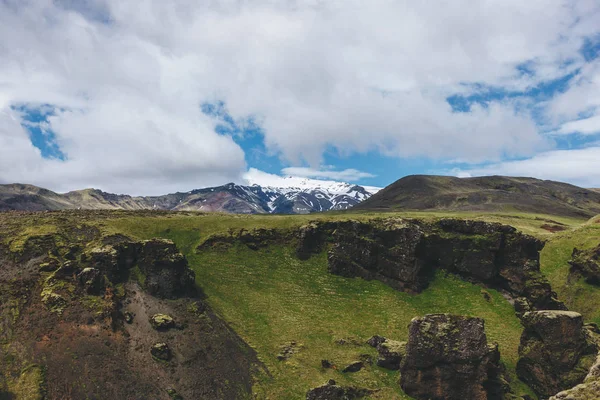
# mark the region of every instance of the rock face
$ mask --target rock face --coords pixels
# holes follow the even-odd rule
[[[582,250],[574,249],[572,254],[572,258],[569,263],[571,266],[571,274],[580,275],[584,277],[586,282],[595,285],[600,285],[600,244],[597,247],[586,251]]]
[[[571,389],[561,392],[549,399],[552,400],[597,400],[600,396],[600,355],[599,355],[594,366],[590,370],[583,383],[576,386]]]
[[[175,245],[172,241],[163,239],[154,239],[143,242],[137,261],[141,271],[146,277],[144,285],[149,294],[165,298],[175,298],[190,291],[194,287],[195,276],[192,270],[189,269],[186,258],[178,251]]]
[[[406,354],[400,365],[401,377],[400,384],[405,393],[417,399],[432,400],[460,400],[464,399],[479,400],[502,398],[503,389],[500,383],[500,376],[502,369],[499,363],[499,353],[496,346],[489,346],[484,330],[484,323],[483,319],[444,314],[433,314],[412,320],[409,329],[409,338],[406,348]]]
[[[344,387],[337,385],[334,380],[331,380],[324,385],[309,390],[306,397],[306,400],[350,400],[359,399],[369,395],[373,392],[370,390],[351,387]]]
[[[194,273],[188,266],[186,258],[179,252],[176,246],[171,240],[163,239],[154,239],[141,242],[123,240],[94,249],[82,255],[81,260],[82,264],[88,266],[78,276],[81,285],[91,293],[99,293],[105,289],[104,278],[113,283],[126,281],[132,268],[137,265],[144,276],[144,288],[148,293],[158,297],[167,298],[175,298],[189,294],[194,286]]]
[[[370,280],[374,279],[379,280],[396,289],[411,292],[418,292],[426,288],[433,274],[433,266],[423,262],[422,245],[423,231],[417,226],[413,224],[400,222],[386,226],[381,229],[374,229],[373,225],[354,222],[341,225],[333,234],[334,244],[328,255],[328,268],[331,273],[347,277],[359,277]]]
[[[519,233],[512,227],[499,224],[451,219],[446,219],[430,224],[415,220],[384,219],[378,222],[339,222],[334,229],[330,228],[333,244],[328,254],[329,271],[337,275],[379,280],[396,289],[411,292],[419,292],[427,287],[436,269],[443,269],[460,275],[465,279],[485,284],[508,292],[513,296],[525,299],[525,307],[533,309],[565,309],[564,305],[556,299],[556,295],[540,272],[539,265],[539,253],[544,244],[536,238]]]
[[[526,383],[541,397],[547,397],[572,387],[582,382],[586,376],[596,357],[597,349],[583,326],[583,320],[581,315],[575,312],[559,311],[539,311],[526,313],[521,320],[525,328],[522,335],[519,350],[520,359],[517,365],[517,373],[520,379]]]

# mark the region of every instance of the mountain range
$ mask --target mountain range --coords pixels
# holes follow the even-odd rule
[[[107,193],[97,189],[84,189],[61,194],[36,186],[24,184],[14,184],[0,185],[0,211],[17,210],[33,211],[75,209],[112,209],[135,210],[154,209],[165,210],[221,212],[248,214],[264,213],[283,214],[305,214],[313,212],[347,209],[368,198],[380,188],[366,187],[346,183],[290,177],[287,187],[260,186],[256,184],[242,185],[231,183],[221,186],[157,196],[135,196]]]

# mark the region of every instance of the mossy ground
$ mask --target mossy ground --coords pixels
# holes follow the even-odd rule
[[[496,291],[467,283],[453,276],[438,273],[430,288],[416,296],[396,291],[379,282],[342,278],[328,273],[325,252],[306,261],[298,261],[290,247],[274,246],[256,252],[240,245],[228,250],[204,251],[197,255],[194,250],[205,238],[231,229],[265,227],[285,228],[308,222],[308,217],[240,216],[220,216],[220,224],[213,220],[214,215],[195,218],[173,217],[169,220],[151,221],[135,221],[130,218],[111,220],[106,227],[143,238],[161,236],[173,239],[185,253],[210,303],[245,341],[255,348],[273,376],[259,376],[255,390],[260,398],[303,398],[308,388],[320,385],[331,378],[343,384],[380,389],[373,398],[398,399],[408,398],[399,389],[397,372],[391,372],[373,365],[353,374],[339,372],[344,366],[366,354],[376,358],[376,351],[363,343],[372,335],[378,334],[397,340],[407,340],[409,322],[414,317],[429,313],[448,312],[485,318],[489,341],[499,343],[503,359],[513,380],[512,385],[516,392],[531,394],[527,387],[516,379],[514,372],[518,356],[518,346],[522,328],[511,305]],[[542,236],[549,234],[540,227],[545,219],[538,216],[491,216],[490,220],[513,224]],[[288,361],[280,361],[276,358],[284,345],[290,342],[297,342],[297,350]],[[321,359],[333,361],[339,370],[321,369]],[[352,215],[354,219],[373,218],[364,214]],[[423,217],[412,213],[410,217]]]
[[[342,278],[328,273],[325,252],[305,261],[299,261],[289,246],[273,246],[256,251],[239,246],[226,250],[211,250],[196,254],[195,247],[211,235],[227,233],[231,230],[262,228],[289,228],[305,224],[312,220],[354,219],[361,220],[392,216],[431,219],[449,217],[476,219],[509,224],[527,233],[551,240],[542,254],[542,266],[560,297],[574,310],[583,311],[587,318],[600,320],[600,290],[580,282],[565,285],[572,246],[582,247],[597,245],[600,225],[574,219],[519,213],[496,213],[483,215],[475,213],[335,213],[300,216],[255,216],[188,213],[142,212],[138,213],[113,211],[84,213],[31,213],[16,217],[9,214],[0,216],[0,231],[7,233],[0,241],[18,252],[29,236],[59,232],[64,224],[96,226],[104,235],[119,233],[138,239],[161,237],[172,239],[187,257],[196,274],[198,284],[207,296],[207,301],[258,354],[271,373],[258,376],[255,388],[257,398],[284,399],[303,399],[306,391],[332,378],[342,384],[381,389],[372,398],[391,399],[407,398],[399,389],[398,374],[372,365],[357,373],[340,373],[342,367],[365,354],[375,358],[377,352],[363,342],[372,335],[378,334],[397,340],[407,340],[407,325],[413,317],[431,313],[448,312],[485,318],[489,342],[499,342],[502,357],[513,379],[512,386],[519,393],[531,393],[514,375],[522,328],[511,305],[496,291],[467,283],[451,275],[438,273],[429,288],[419,295],[411,295],[393,290],[380,282]],[[283,346],[296,341],[295,352],[287,361],[276,359]],[[562,224],[568,231],[554,234],[542,227],[547,224]],[[331,360],[339,369],[321,369],[321,359]],[[87,299],[87,306],[94,309],[98,302]],[[143,276],[134,272],[135,278],[143,282]],[[589,298],[598,303],[588,306]]]

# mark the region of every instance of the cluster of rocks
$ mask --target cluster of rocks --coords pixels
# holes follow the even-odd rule
[[[143,287],[148,293],[155,296],[165,298],[174,298],[190,293],[194,286],[195,277],[193,272],[188,266],[186,258],[181,254],[171,240],[163,239],[154,239],[140,242],[125,241],[115,244],[93,249],[81,255],[81,264],[88,266],[77,275],[79,281],[90,294],[100,294],[105,288],[107,283],[114,282],[121,282],[126,280],[132,268],[137,266],[144,277]]]
[[[368,389],[345,386],[340,386],[336,384],[335,380],[329,380],[326,384],[312,389],[307,393],[306,398],[308,400],[351,400],[363,398],[372,394],[374,391]]]
[[[406,342],[391,340],[381,336],[376,335],[367,340],[367,344],[377,349],[378,353],[378,357],[376,363],[379,366],[391,370],[397,370],[400,368],[400,364],[403,358],[406,354]]]
[[[321,251],[326,243],[332,242],[328,253],[328,268],[331,273],[347,277],[360,277],[370,280],[379,280],[396,289],[417,294],[429,285],[437,269],[442,269],[459,275],[467,280],[483,284],[506,292],[520,301],[524,312],[541,309],[565,309],[539,270],[539,253],[544,243],[533,237],[521,233],[509,226],[479,221],[469,221],[454,219],[445,219],[432,223],[426,223],[422,221],[389,218],[366,223],[354,221],[312,223],[300,229],[298,234],[297,256],[304,258]]]
[[[432,314],[416,318],[410,322],[408,342],[397,342],[381,336],[373,336],[366,343],[378,349],[377,365],[393,370],[400,369],[400,386],[407,395],[420,400],[504,400],[521,398],[511,392],[505,368],[500,359],[500,352],[497,344],[487,343],[484,320],[478,318],[447,314]],[[580,314],[558,310],[527,312],[523,317],[525,328],[521,340],[517,370],[519,378],[529,385],[541,399],[564,400],[600,399],[600,358],[598,344],[600,330],[594,324],[584,325]],[[337,386],[334,381],[308,391],[306,399],[356,399],[369,394],[369,390]],[[323,367],[328,368],[333,364],[323,359]]]

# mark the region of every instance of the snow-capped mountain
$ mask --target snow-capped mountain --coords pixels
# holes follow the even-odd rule
[[[380,189],[373,187],[365,187],[346,183],[289,177],[276,181],[277,186],[262,186],[247,179],[247,184],[239,184],[231,183],[221,186],[194,190],[186,193],[176,193],[159,196],[135,196],[110,194],[96,189],[87,189],[61,194],[29,185],[0,185],[0,210],[49,210],[72,209],[117,209],[138,210],[145,209],[207,211],[250,214],[259,213],[302,214],[333,210],[345,210],[368,198]]]
[[[380,189],[372,187],[366,188],[361,186],[331,181],[323,181],[289,177],[288,186],[281,187],[263,186],[257,184],[241,185],[231,183],[220,187],[197,190],[189,193],[193,195],[198,195],[202,197],[202,206],[198,207],[195,201],[193,209],[212,211],[222,211],[238,213],[265,213],[288,214],[302,214],[333,210],[345,210],[368,198]],[[188,206],[183,204],[175,209],[187,209],[191,203],[187,202]]]

